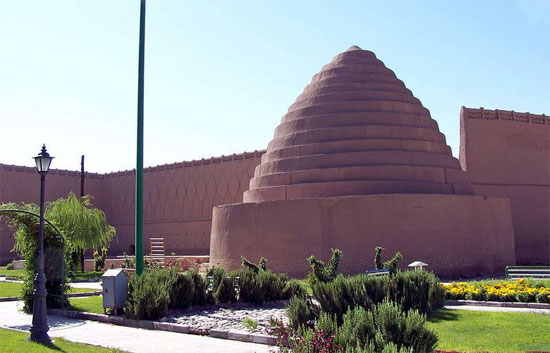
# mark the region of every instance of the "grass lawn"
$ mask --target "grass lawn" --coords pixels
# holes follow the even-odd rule
[[[435,330],[440,338],[436,349],[453,350],[464,352],[475,352],[479,351],[498,352],[550,351],[550,315],[545,315],[525,313],[499,312],[489,312],[442,309],[429,317],[427,325]]]
[[[24,275],[24,270],[6,270],[4,265],[4,267],[0,267],[0,275],[21,279],[23,279]]]
[[[71,307],[67,308],[69,310],[102,314],[104,313],[103,308],[103,300],[102,296],[90,296],[92,297],[70,298],[69,299]]]
[[[74,277],[71,277],[71,278],[76,280],[89,279],[100,279],[104,272],[102,271],[88,271],[84,272],[74,272]]]
[[[109,352],[116,353],[122,353],[125,351],[114,349],[102,348],[90,345],[70,342],[61,338],[52,338],[54,344],[46,345],[27,341],[29,333],[22,332],[4,329],[0,329],[0,352],[20,353],[35,352],[74,352],[91,353],[100,352],[105,353]]]
[[[21,289],[23,285],[22,283],[14,282],[0,282],[0,297],[15,297],[20,295]],[[93,292],[98,291],[97,289],[89,288],[71,288],[69,293],[86,292]]]
[[[100,279],[104,272],[102,271],[88,271],[86,272],[74,272],[73,277],[69,277],[69,280],[98,279]],[[0,275],[10,277],[17,278],[23,280],[24,278],[24,270],[6,270],[4,266],[0,266]]]

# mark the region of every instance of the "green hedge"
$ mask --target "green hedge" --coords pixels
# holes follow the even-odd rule
[[[335,315],[340,323],[347,308],[360,307],[370,310],[373,306],[387,299],[391,300],[401,306],[403,310],[416,309],[423,313],[428,313],[443,306],[444,298],[444,293],[439,284],[439,280],[433,273],[426,271],[407,271],[399,272],[390,278],[385,276],[374,276],[360,275],[346,277],[339,275],[334,281],[325,283],[317,282],[312,287],[313,297],[319,304],[322,311]]]

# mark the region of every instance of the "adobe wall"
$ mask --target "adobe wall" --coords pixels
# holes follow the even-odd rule
[[[284,272],[297,277],[305,276],[310,268],[306,258],[312,254],[326,262],[330,257],[330,248],[337,248],[343,250],[343,257],[339,268],[344,274],[359,273],[373,268],[374,250],[376,246],[385,247],[384,256],[388,258],[399,250],[404,256],[403,265],[419,260],[429,264],[429,269],[446,278],[502,273],[504,266],[515,263],[514,241],[509,200],[479,196],[410,194],[378,195],[317,198],[269,201],[218,206],[214,208],[212,226],[210,264],[232,269],[240,267],[240,255],[256,263],[262,255],[269,260],[268,266],[275,272]]]
[[[550,120],[549,116],[498,110],[473,109],[462,107],[460,121],[461,125],[460,132],[461,143],[460,150],[460,163],[468,175],[477,194],[507,198],[511,199],[517,262],[524,265],[550,264]]]
[[[179,255],[208,255],[211,225],[212,209],[216,205],[242,202],[242,194],[246,189],[263,152],[253,152],[196,161],[170,164],[144,169],[144,242],[146,255],[150,252],[149,237],[164,237],[167,255],[173,252]],[[135,170],[117,173],[105,174],[102,181],[103,193],[103,207],[109,223],[117,228],[117,239],[111,243],[109,255],[120,255],[124,252],[132,253],[134,243],[134,188]]]
[[[36,171],[36,168],[0,164],[0,203],[14,202],[21,203],[39,203],[40,193],[40,177]],[[66,197],[69,192],[80,195],[80,172],[64,170],[51,169],[46,177],[45,194],[45,198],[47,202],[56,200],[62,197]],[[0,263],[4,263],[13,259],[16,255],[10,252],[14,244],[13,231],[6,225],[0,225]],[[100,183],[102,177],[97,174],[87,173],[86,177],[85,188],[87,192],[95,197],[94,204],[101,208],[101,202],[102,195]]]
[[[244,191],[248,189],[249,181],[264,152],[260,151],[187,162],[175,163],[144,169],[144,232],[145,254],[150,252],[149,237],[165,237],[167,255],[173,252],[179,255],[208,254],[211,226],[212,208],[217,205],[241,202]],[[94,196],[93,204],[105,212],[108,222],[116,228],[117,234],[110,247],[109,256],[120,255],[133,252],[134,238],[134,217],[135,171],[125,171],[107,174],[95,174],[87,173],[85,188],[87,194]],[[39,202],[39,177],[34,168],[0,165],[0,202]],[[78,195],[80,191],[80,172],[57,170],[51,170],[46,177],[46,201],[52,201],[65,196],[71,191]],[[13,258],[14,254],[9,252],[13,246],[13,233],[6,225],[0,228],[0,263],[5,263]]]

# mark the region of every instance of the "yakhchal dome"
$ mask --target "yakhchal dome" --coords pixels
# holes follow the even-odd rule
[[[339,268],[342,273],[361,273],[372,266],[372,254],[376,246],[381,246],[389,253],[402,252],[404,265],[418,259],[430,264],[430,269],[443,276],[469,276],[494,273],[515,262],[514,239],[510,201],[505,199],[475,195],[457,159],[453,157],[437,124],[420,102],[373,53],[354,46],[337,56],[316,75],[283,117],[243,197],[243,202],[213,207],[210,243],[210,264],[228,269],[240,268],[243,257],[256,261],[262,257],[268,258],[271,271],[302,277],[311,269],[306,259],[312,255],[327,261],[332,249],[340,249],[343,253]]]
[[[450,147],[446,145],[445,136],[440,132],[436,121],[431,118],[430,113],[395,74],[382,63],[372,52],[353,46],[338,55],[316,75],[284,116],[250,182],[250,188],[244,195],[244,202],[320,197],[399,193],[436,194],[474,194],[465,174],[461,169],[459,161],[452,156]]]

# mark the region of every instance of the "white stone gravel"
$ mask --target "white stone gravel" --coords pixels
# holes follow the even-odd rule
[[[237,303],[224,305],[219,307],[215,306],[211,306],[194,309],[193,308],[183,311],[173,311],[162,321],[180,324],[190,326],[199,331],[208,331],[212,329],[241,332],[265,334],[269,334],[270,325],[269,322],[270,318],[281,320],[286,324],[288,323],[286,316],[285,302],[270,302],[260,306],[244,303]],[[241,322],[247,317],[258,322],[258,328],[251,330],[245,327]]]

